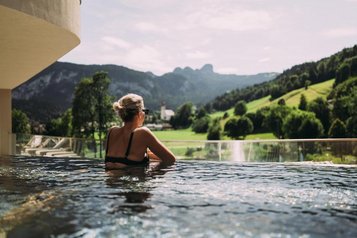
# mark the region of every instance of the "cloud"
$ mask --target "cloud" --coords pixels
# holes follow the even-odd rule
[[[195,11],[188,16],[188,20],[189,24],[186,24],[186,29],[189,25],[193,26],[204,27],[211,29],[219,30],[240,31],[263,30],[269,29],[272,25],[273,21],[273,18],[269,12],[262,10],[252,10],[244,9],[237,7],[228,7],[224,6],[220,7],[212,6],[204,9],[200,11]]]
[[[267,57],[265,58],[260,59],[257,61],[261,63],[268,62],[272,59],[270,57]]]
[[[218,14],[207,20],[204,25],[212,28],[224,30],[240,31],[255,30],[265,29],[269,28],[271,21],[269,14],[263,11],[251,11],[235,12],[227,12]]]
[[[101,41],[103,41],[103,44],[109,44],[106,47],[110,49],[115,47],[125,49],[130,49],[132,46],[132,44],[124,40],[117,37],[107,36],[103,36],[102,38],[101,36]]]
[[[199,51],[195,50],[197,51],[189,52],[185,54],[188,59],[207,59],[210,55],[210,54],[205,52]]]
[[[136,69],[145,70],[150,69],[151,71],[158,72],[169,72],[167,71],[171,69],[171,67],[169,67],[164,63],[165,61],[161,53],[155,48],[151,46],[147,45],[143,45],[143,46],[135,48],[129,51],[125,56],[127,64],[132,67]]]
[[[145,22],[139,22],[135,24],[135,28],[140,31],[149,32],[164,32],[167,30],[164,28],[162,28],[153,23]]]
[[[339,38],[353,36],[357,36],[357,28],[349,27],[343,27],[341,28],[336,28],[330,29],[326,31],[325,30],[322,34],[328,37],[335,38]]]
[[[267,50],[266,51],[273,49],[272,48],[271,46],[265,46],[264,45],[263,50]]]

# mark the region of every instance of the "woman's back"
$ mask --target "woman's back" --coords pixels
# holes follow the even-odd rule
[[[129,165],[145,165],[149,162],[148,153],[151,158],[157,159],[165,163],[172,163],[175,161],[175,157],[169,149],[157,139],[155,135],[147,128],[142,126],[146,115],[149,111],[145,109],[142,97],[135,94],[129,94],[124,96],[113,104],[113,108],[117,111],[119,115],[124,122],[124,127],[114,127],[110,129],[107,138],[107,145],[105,163],[107,168],[120,168]]]
[[[107,156],[117,158],[126,158],[133,161],[141,161],[145,158],[147,146],[143,137],[142,133],[140,133],[140,128],[138,128],[133,131],[129,131],[124,128],[112,127],[108,133],[107,146]]]

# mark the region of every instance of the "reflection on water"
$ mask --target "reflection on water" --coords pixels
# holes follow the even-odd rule
[[[156,237],[160,236],[173,237],[233,237],[237,236],[252,237],[262,236],[273,237],[357,237],[357,168],[352,166],[334,166],[310,164],[250,163],[180,161],[175,165],[167,168],[153,165],[149,168],[133,168],[105,171],[102,161],[53,158],[18,158],[2,157],[0,161],[0,236],[21,237],[66,236],[76,237],[89,236]]]

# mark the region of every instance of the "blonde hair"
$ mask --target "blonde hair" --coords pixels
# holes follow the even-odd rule
[[[143,99],[140,95],[130,93],[126,95],[121,98],[116,102],[113,103],[113,108],[118,114],[122,119],[125,122],[132,121],[135,115],[144,108],[144,104]]]

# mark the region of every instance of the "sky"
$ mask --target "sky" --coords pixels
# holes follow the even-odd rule
[[[281,72],[295,65],[309,61],[316,61],[322,58],[327,57],[347,47],[351,47],[357,43],[357,0],[101,0],[82,0],[81,11],[81,44],[59,60],[63,62],[71,62],[81,64],[114,64],[145,72],[149,71],[157,75],[171,72],[177,67],[190,67],[196,70],[208,63],[213,65],[215,72],[226,74],[253,74],[265,72]]]

